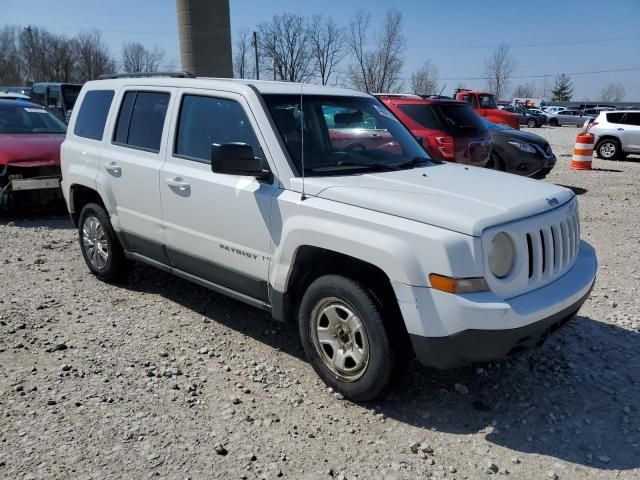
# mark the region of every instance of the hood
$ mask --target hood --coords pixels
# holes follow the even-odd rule
[[[305,182],[305,194],[400,217],[474,236],[480,236],[484,229],[550,211],[570,201],[575,196],[570,190],[552,184],[488,169],[451,163],[399,171],[360,175],[325,177],[306,177]],[[300,192],[301,178],[294,178],[291,186]]]
[[[519,130],[511,129],[503,129],[501,130],[492,130],[492,136],[499,136],[507,138],[513,139],[524,142],[537,144],[540,145],[545,145],[549,142],[544,138],[538,135],[523,131]]]
[[[27,133],[23,134],[0,134],[0,165],[11,164],[16,166],[31,167],[51,166],[60,164],[60,147],[65,138],[65,134],[38,134]]]

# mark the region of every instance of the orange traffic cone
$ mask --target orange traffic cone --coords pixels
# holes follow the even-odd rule
[[[574,170],[591,170],[594,145],[594,134],[590,133],[581,133],[577,136],[572,158],[569,167]]]

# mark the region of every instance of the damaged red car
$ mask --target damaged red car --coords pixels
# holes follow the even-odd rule
[[[61,176],[60,163],[60,145],[65,140],[66,128],[64,123],[42,106],[28,102],[11,100],[0,100],[0,209],[20,209],[29,208],[35,205],[46,206],[61,198],[60,181]]]

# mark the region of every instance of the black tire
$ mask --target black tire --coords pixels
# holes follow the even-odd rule
[[[600,140],[596,146],[596,151],[598,158],[605,160],[618,160],[623,158],[622,148],[620,143],[618,139],[612,138],[607,138]]]
[[[130,271],[131,263],[126,257],[123,249],[114,231],[108,215],[103,207],[95,203],[88,203],[82,210],[79,217],[78,228],[78,237],[83,257],[89,269],[95,276],[104,281],[112,282],[121,281],[125,279]],[[107,257],[104,261],[104,265],[99,265],[96,261],[91,258],[91,248],[86,246],[83,238],[85,234],[83,231],[87,228],[89,224],[84,224],[94,218],[99,223],[104,240],[103,242],[93,242],[106,245]],[[98,249],[95,245],[93,250]]]
[[[538,126],[538,125],[535,119],[532,118],[527,121],[527,126],[530,128],[534,128]]]
[[[552,126],[556,127],[560,125],[559,124],[558,119],[554,118],[551,118],[549,121],[549,125]]]
[[[303,295],[299,309],[299,327],[301,340],[307,359],[321,379],[329,386],[346,397],[354,401],[367,401],[381,394],[391,383],[398,365],[402,363],[401,355],[392,339],[394,334],[384,320],[383,309],[375,297],[362,283],[337,275],[325,275],[312,282]],[[323,317],[317,313],[323,311],[323,306],[336,300],[350,309],[364,326],[368,348],[368,360],[357,378],[341,378],[341,374],[327,365],[328,355],[323,355],[319,350],[323,347],[313,339],[317,319]],[[341,335],[335,335],[337,342]],[[321,320],[317,320],[318,326]]]

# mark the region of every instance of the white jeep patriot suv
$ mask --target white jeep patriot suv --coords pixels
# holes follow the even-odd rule
[[[163,78],[119,77],[87,82],[81,91],[62,150],[63,190],[72,219],[78,227],[81,250],[89,269],[100,279],[111,281],[123,278],[131,261],[140,261],[268,311],[278,320],[297,323],[307,359],[325,382],[354,401],[377,396],[406,366],[405,360],[413,352],[424,365],[442,368],[499,359],[537,345],[572,318],[590,293],[597,272],[594,249],[580,239],[577,199],[569,189],[486,169],[433,161],[406,128],[374,97],[353,90],[274,82],[198,78],[175,74]]]

